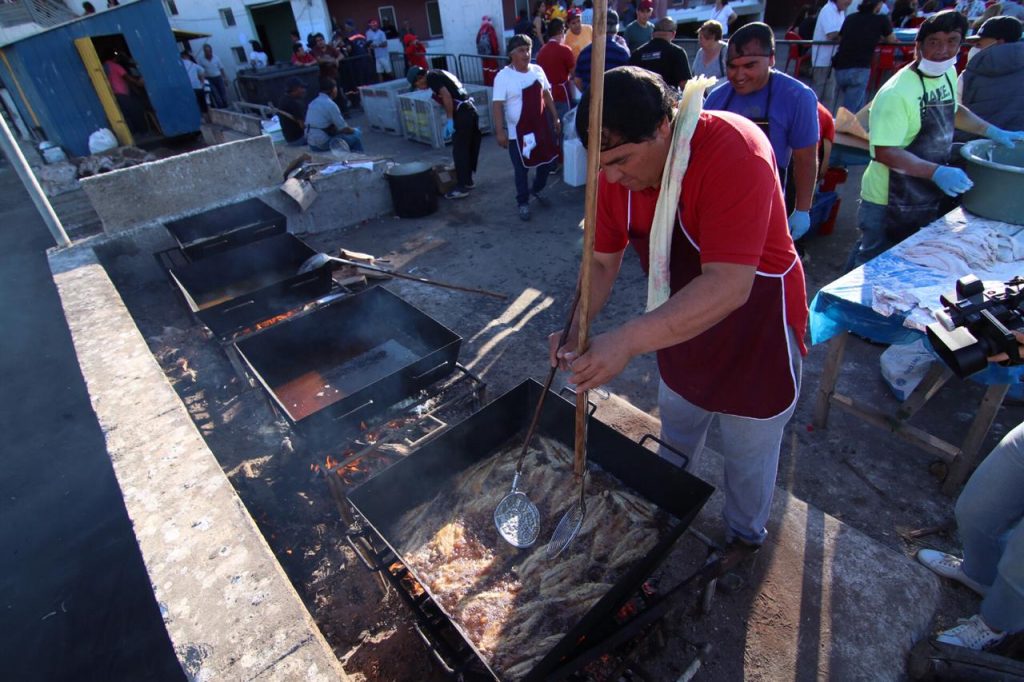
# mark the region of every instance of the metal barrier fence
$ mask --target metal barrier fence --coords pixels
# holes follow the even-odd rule
[[[464,83],[478,84],[492,87],[494,78],[498,71],[509,63],[509,58],[503,55],[485,56],[474,54],[459,54],[458,58],[459,78]]]

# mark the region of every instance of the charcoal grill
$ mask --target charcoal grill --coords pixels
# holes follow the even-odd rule
[[[323,268],[298,275],[299,266],[317,252],[294,235],[283,233],[193,262],[183,258],[179,249],[170,249],[156,255],[190,311],[219,338],[225,339],[257,323],[295,309],[331,293],[333,288],[330,270]]]
[[[254,198],[248,200],[210,210],[188,217],[165,223],[165,227],[177,242],[182,252],[188,260],[195,261],[277,234],[286,233],[286,217],[259,199]]]
[[[378,286],[338,300],[305,315],[286,320],[233,343],[248,371],[264,388],[280,412],[305,435],[315,435],[322,431],[336,431],[340,427],[376,414],[454,372],[461,343],[459,336],[385,288]]]
[[[406,566],[396,540],[400,533],[400,519],[405,513],[434,497],[451,479],[470,466],[494,454],[513,437],[525,431],[542,390],[540,384],[530,379],[387,469],[349,492],[348,500],[371,534],[371,545],[380,542]],[[583,665],[581,641],[590,644],[598,637],[608,621],[638,590],[666,556],[714,491],[711,486],[669,463],[598,420],[591,420],[588,436],[588,457],[629,487],[675,517],[667,533],[645,556],[641,557],[541,659],[524,680],[545,679],[555,673],[563,677]],[[574,438],[574,404],[552,394],[546,399],[537,432],[571,448]],[[424,583],[413,571],[412,578]],[[467,640],[464,647],[473,648]]]

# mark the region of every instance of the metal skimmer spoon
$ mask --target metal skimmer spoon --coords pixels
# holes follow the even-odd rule
[[[539,510],[526,494],[518,490],[524,460],[541,415],[543,404],[552,384],[558,365],[551,367],[545,384],[539,399],[518,459],[510,493],[501,500],[494,511],[494,521],[499,534],[509,543],[518,548],[525,548],[533,545],[539,536],[540,524]],[[578,288],[560,339],[558,346],[564,345],[570,332],[573,318],[580,294]]]
[[[582,450],[578,449],[575,461],[575,473],[579,481],[579,496],[578,503],[570,507],[561,518],[554,531],[546,547],[546,558],[550,560],[557,558],[571,543],[581,529],[586,513],[585,495],[586,467],[586,461],[587,421],[583,421],[583,445]],[[588,391],[584,391],[576,397],[583,405],[587,405]]]

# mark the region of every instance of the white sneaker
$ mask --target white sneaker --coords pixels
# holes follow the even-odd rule
[[[917,554],[918,561],[939,576],[957,581],[971,589],[980,595],[985,596],[989,588],[966,575],[962,569],[962,559],[940,551],[928,549],[920,549]]]
[[[998,633],[990,629],[978,613],[968,619],[960,619],[958,626],[941,633],[936,637],[936,641],[979,651],[989,649],[1002,641],[1006,633]]]

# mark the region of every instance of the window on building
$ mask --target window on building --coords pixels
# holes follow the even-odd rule
[[[439,7],[439,2],[436,0],[429,0],[425,3],[426,7],[429,37],[435,38],[443,36],[443,32],[440,12]]]
[[[247,63],[248,59],[246,52],[244,48],[240,46],[236,46],[231,48],[231,50],[239,64],[243,64]]]
[[[169,15],[174,16],[180,14],[176,5],[175,0],[164,0],[165,7]]]
[[[230,8],[220,8],[219,12],[222,22],[225,28],[230,28],[236,26],[236,21],[232,11]]]

